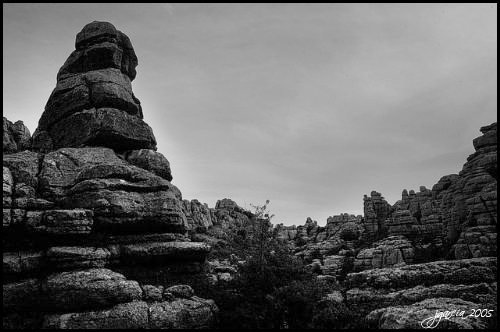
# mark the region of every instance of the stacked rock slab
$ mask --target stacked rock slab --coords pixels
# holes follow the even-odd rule
[[[365,231],[362,238],[365,241],[374,241],[383,238],[387,233],[387,229],[385,221],[392,213],[392,208],[382,196],[380,192],[372,191],[369,198],[366,194],[364,197],[364,225]]]
[[[75,50],[58,73],[57,85],[48,102],[34,135],[31,150],[29,132],[23,131],[18,121],[14,126],[4,118],[3,197],[3,327],[8,328],[197,328],[212,326],[217,309],[213,301],[197,298],[189,285],[170,285],[167,280],[153,279],[143,271],[161,270],[163,275],[193,273],[201,271],[210,248],[208,244],[191,241],[186,234],[187,224],[180,191],[171,183],[172,177],[168,160],[155,150],[156,144],[151,128],[142,120],[142,108],[132,92],[130,81],[134,78],[137,59],[129,39],[107,22],[92,22],[84,27],[77,37]]]
[[[421,328],[417,325],[425,319],[435,316],[436,310],[443,312],[458,309],[465,310],[468,317],[472,309],[491,309],[495,314],[489,318],[473,317],[467,322],[460,318],[461,324],[472,324],[477,327],[492,327],[496,319],[497,303],[497,257],[482,257],[470,259],[440,261],[389,268],[373,269],[347,275],[346,284],[346,302],[349,308],[355,308],[360,317],[365,317],[368,326],[376,328]],[[398,312],[399,316],[395,317],[394,312]]]
[[[44,152],[64,147],[99,146],[105,145],[116,150],[147,149],[156,149],[156,141],[151,129],[143,120],[142,108],[139,101],[132,92],[131,81],[135,78],[138,61],[129,38],[108,22],[94,22],[85,26],[76,38],[75,49],[57,74],[57,84],[48,101],[33,137],[33,148]]]

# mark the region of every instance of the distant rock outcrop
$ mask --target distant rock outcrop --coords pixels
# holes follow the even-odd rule
[[[76,37],[76,49],[58,73],[58,83],[48,102],[33,138],[33,151],[29,133],[20,121],[13,124],[4,118],[3,183],[3,328],[199,328],[212,326],[218,309],[212,300],[197,298],[189,285],[159,284],[155,270],[170,276],[200,273],[211,247],[205,243],[191,241],[186,233],[189,227],[184,211],[181,192],[173,185],[169,161],[155,150],[156,143],[150,127],[142,121],[142,108],[132,92],[130,82],[136,75],[137,60],[129,39],[108,22],[91,22]]]
[[[195,199],[190,201],[186,200],[183,201],[183,211],[187,218],[187,226],[190,231],[204,233],[209,229],[215,232],[225,232],[231,229],[243,226],[249,222],[253,215],[251,212],[244,209],[237,205],[237,203],[229,199],[225,198],[216,202],[215,208],[209,208],[207,204],[203,204]]]
[[[435,309],[447,310],[439,306],[452,305],[462,308],[488,308],[496,311],[497,217],[497,123],[480,128],[483,135],[472,141],[476,152],[468,157],[460,173],[444,176],[430,190],[421,185],[418,192],[403,190],[401,199],[391,206],[376,190],[364,196],[364,216],[355,217],[345,214],[328,218],[326,226],[321,227],[309,217],[304,225],[298,227],[277,225],[278,238],[289,243],[296,254],[304,258],[309,267],[322,279],[330,278],[341,282],[346,292],[346,305],[360,314],[365,314],[368,325],[380,328],[418,327],[420,321],[434,314]],[[461,318],[446,325],[464,328],[480,328],[489,325],[479,319],[464,323]]]
[[[18,121],[14,123],[10,122],[7,118],[3,117],[3,151],[10,153],[19,152],[31,149],[31,135],[28,129],[24,125],[23,121]]]

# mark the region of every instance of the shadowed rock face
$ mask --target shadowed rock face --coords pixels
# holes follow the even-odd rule
[[[46,105],[33,138],[33,146],[35,150],[45,152],[64,147],[103,146],[119,151],[139,149],[156,149],[156,141],[150,127],[142,120],[143,116],[140,101],[133,95],[131,83],[136,74],[137,58],[129,38],[109,23],[96,21],[86,25],[76,37],[76,48],[61,68],[57,76],[57,84]]]

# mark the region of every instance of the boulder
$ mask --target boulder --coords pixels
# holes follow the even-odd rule
[[[162,300],[163,298],[162,293],[163,295],[163,286],[144,285],[142,286],[143,294],[143,299],[148,302],[152,302],[155,301],[157,302]]]
[[[155,329],[184,329],[188,328],[192,329],[203,328],[209,328],[213,327],[215,316],[218,310],[213,301],[201,299],[202,298],[193,297],[189,299],[180,298],[173,301],[169,301],[154,303],[150,306],[150,328]]]
[[[172,178],[169,161],[160,153],[150,149],[141,149],[139,150],[134,150],[126,152],[126,160],[131,164],[140,167],[153,173],[171,182]]]
[[[115,304],[134,301],[142,299],[142,291],[139,285],[136,281],[127,280],[124,276],[108,269],[92,269],[77,271],[56,273],[48,276],[46,280],[42,283],[42,288],[47,295],[47,306],[50,310],[59,311],[85,310],[108,307]]]
[[[128,37],[120,31],[115,28],[111,23],[107,22],[94,21],[88,24],[77,34],[75,44],[76,51],[81,53],[81,61],[79,61],[77,53],[72,56],[73,61],[69,61],[63,66],[57,76],[59,77],[67,73],[72,73],[80,71],[84,72],[86,71],[105,68],[118,68],[124,74],[128,76],[130,80],[134,79],[136,74],[135,69],[138,63],[134,50]]]
[[[176,285],[168,287],[164,291],[164,292],[173,294],[175,297],[182,298],[190,298],[195,295],[194,294],[194,290],[188,285]]]

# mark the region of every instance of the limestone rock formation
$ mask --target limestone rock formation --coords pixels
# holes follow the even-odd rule
[[[346,284],[347,289],[346,300],[349,307],[356,308],[358,312],[367,315],[367,320],[376,325],[383,322],[378,315],[382,312],[391,312],[393,306],[411,306],[406,308],[408,313],[412,308],[420,306],[417,302],[422,301],[439,302],[441,297],[453,299],[451,301],[471,301],[469,312],[474,308],[488,308],[496,310],[496,303],[497,285],[496,281],[497,257],[482,257],[480,258],[432,262],[419,264],[408,265],[396,268],[373,269],[347,275]],[[426,317],[416,316],[409,316],[405,325],[413,327]],[[444,308],[434,308],[431,312],[425,311],[426,315],[430,316],[438,309],[442,311],[451,309]],[[488,322],[484,318],[483,323]]]
[[[359,270],[379,268],[388,267],[399,266],[413,263],[415,252],[413,245],[404,236],[400,235],[401,236],[390,236],[373,244],[370,248],[360,250],[354,262],[354,270],[360,271]]]
[[[454,251],[453,251],[455,258],[460,259],[476,257],[493,256],[497,256],[497,238],[496,225],[489,225],[487,226],[478,226],[465,228],[462,232],[457,242],[454,246]]]
[[[327,256],[336,255],[343,250],[343,255],[347,254],[351,255],[351,251],[355,248],[360,237],[364,231],[362,223],[362,216],[357,216],[345,213],[338,215],[328,217],[326,227],[318,226],[318,223],[309,217],[304,225],[296,226],[284,226],[280,224],[275,226],[275,230],[282,241],[290,241],[296,255],[304,258],[306,262],[311,262],[316,258],[321,257],[321,260]],[[332,271],[327,267],[323,267],[323,271]]]
[[[497,160],[497,123],[480,128],[483,135],[472,141],[476,152],[469,157],[459,174],[444,176],[430,190],[421,185],[419,192],[403,190],[402,199],[388,209],[383,207],[377,228],[387,230],[388,237],[373,243],[374,236],[364,238],[369,248],[359,250],[354,265],[354,270],[366,270],[362,272],[348,274],[346,278],[346,298],[348,305],[369,314],[366,318],[371,327],[386,328],[415,328],[422,319],[433,315],[435,311],[451,305],[469,310],[473,308],[488,308],[496,311],[497,285],[496,281],[497,229],[497,182],[496,178]],[[483,328],[490,325],[493,320],[473,319],[467,322],[461,319],[449,321],[442,327]],[[380,213],[374,213],[367,202],[371,204],[372,199],[365,198],[365,225],[370,232],[374,223],[366,220],[375,220]],[[437,261],[444,258],[457,259]],[[429,262],[422,264],[411,263]]]
[[[10,122],[7,118],[3,117],[3,151],[10,153],[18,152],[31,149],[31,134],[22,121],[18,121],[14,123]]]
[[[216,226],[222,229],[227,229],[243,225],[251,219],[252,213],[240,207],[233,201],[229,199],[225,198],[216,202],[215,209],[214,208],[215,219],[213,222]]]
[[[385,221],[392,213],[392,208],[382,196],[380,192],[372,191],[369,197],[365,195],[364,198],[364,219],[363,221],[365,230],[363,237],[365,241],[372,241],[380,239],[387,235],[387,229]]]
[[[403,235],[413,242],[416,248],[418,257],[422,252],[423,246],[432,247],[434,251],[434,257],[440,250],[443,258],[447,251],[458,258],[489,256],[496,251],[496,244],[497,200],[497,182],[496,178],[497,160],[497,123],[481,128],[482,136],[474,139],[473,144],[476,152],[468,157],[466,162],[458,175],[454,174],[442,177],[430,190],[422,186],[418,192],[403,190],[402,199],[392,206],[392,213],[381,223],[388,231],[388,235]]]
[[[459,237],[465,226],[470,226],[496,225],[497,219],[497,182],[496,178],[497,168],[497,123],[492,124],[481,128],[483,135],[477,138],[473,141],[476,152],[468,157],[467,160],[459,174],[459,178],[448,188],[441,201],[441,208],[443,216],[443,223],[444,229],[443,234],[449,242],[455,242]]]
[[[187,218],[187,222],[189,229],[201,232],[207,232],[208,228],[214,225],[214,221],[216,218],[214,209],[210,209],[207,204],[203,204],[195,199],[190,201],[185,199],[183,202],[183,210]]]
[[[125,158],[129,163],[147,170],[169,181],[173,179],[170,168],[170,164],[166,158],[160,153],[152,150],[146,149],[136,150],[128,151]]]
[[[295,225],[291,226],[286,226],[282,224],[278,224],[274,226],[278,234],[278,238],[282,241],[293,241],[295,238],[297,234],[297,229]]]
[[[484,329],[489,326],[484,318],[474,316],[468,317],[472,308],[478,306],[475,303],[455,298],[431,298],[411,305],[385,308],[373,311],[367,317],[368,322],[373,328],[388,329],[416,329],[429,328],[452,329]],[[459,312],[452,315],[447,319],[434,318],[437,311],[443,314],[447,311],[451,313],[452,309]],[[460,312],[464,313],[460,316]]]
[[[131,83],[136,74],[137,58],[129,38],[109,23],[95,21],[86,25],[76,37],[75,49],[57,74],[57,86],[50,96],[33,137],[33,146],[35,150],[45,152],[64,147],[105,146],[117,150],[156,149],[156,142],[151,129],[143,120],[142,109],[139,100],[133,95]]]
[[[207,204],[199,202],[197,199],[183,201],[183,211],[187,218],[187,230],[200,234],[205,233],[210,229],[212,233],[223,233],[231,229],[247,225],[253,216],[252,212],[248,211],[237,205],[237,203],[229,199],[225,198],[217,201],[214,208],[209,208]]]
[[[170,165],[164,156],[155,151],[156,143],[150,127],[143,121],[140,103],[133,95],[130,82],[136,75],[137,58],[128,37],[106,22],[91,22],[76,37],[76,48],[59,72],[57,85],[48,102],[33,138],[33,151],[29,134],[21,122],[11,123],[4,117],[3,203],[3,328],[195,328],[212,326],[218,310],[213,301],[196,297],[190,285],[176,285],[153,277],[156,272],[178,277],[200,272],[210,249],[209,244],[191,241],[185,233],[189,228],[183,205],[181,192],[172,184]]]
[[[497,198],[496,164],[497,160],[497,124],[493,124],[480,128],[483,135],[472,141],[476,152],[469,156],[461,172],[442,177],[431,189],[421,186],[417,192],[403,190],[401,199],[391,206],[378,192],[374,191],[364,197],[364,217],[345,214],[328,218],[326,226],[322,227],[309,218],[304,225],[298,227],[277,225],[278,238],[289,243],[296,255],[301,256],[312,271],[318,274],[318,278],[331,278],[342,283],[345,290],[347,306],[366,318],[371,327],[416,327],[423,314],[432,315],[432,310],[424,309],[424,303],[437,310],[439,305],[452,304],[462,305],[463,301],[478,308],[488,307],[496,310]],[[448,325],[459,327],[485,327],[485,320]]]

